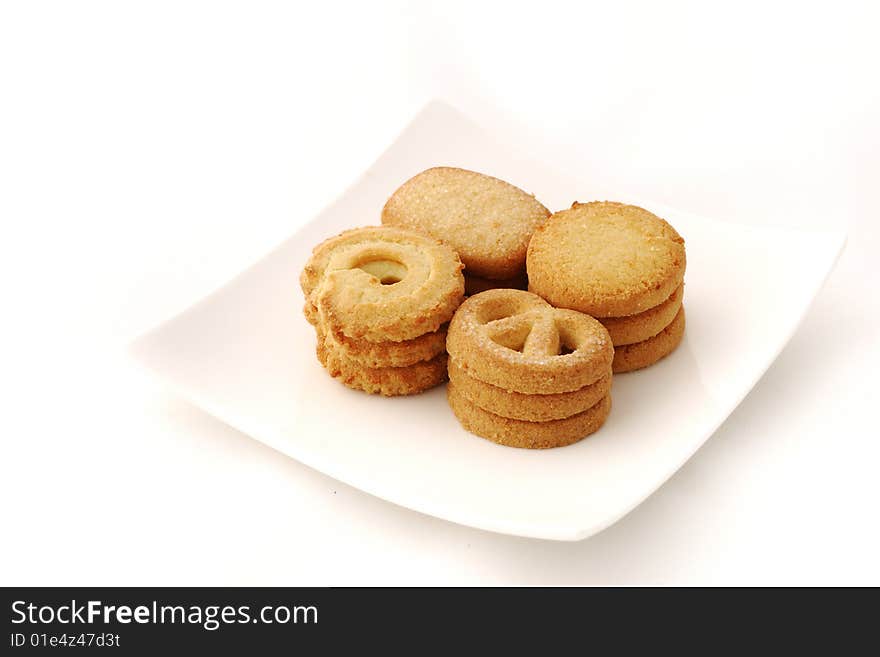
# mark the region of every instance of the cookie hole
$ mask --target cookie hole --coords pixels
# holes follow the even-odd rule
[[[393,285],[403,280],[406,276],[408,270],[404,264],[398,261],[386,259],[374,259],[361,262],[355,267],[375,277],[383,285]]]
[[[522,353],[527,339],[531,330],[531,326],[526,325],[502,331],[490,336],[493,341],[501,346],[516,352]]]
[[[578,342],[577,337],[564,322],[557,322],[556,326],[559,336],[559,347],[557,355],[564,356],[574,353],[578,348]]]

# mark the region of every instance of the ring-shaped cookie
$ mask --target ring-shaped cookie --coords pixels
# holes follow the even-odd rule
[[[347,387],[373,394],[380,394],[384,396],[396,396],[417,394],[443,383],[447,378],[447,355],[442,353],[429,360],[421,361],[405,367],[366,367],[344,355],[333,342],[325,339],[319,339],[316,349],[318,360],[333,377],[338,379]]]
[[[451,318],[464,295],[463,267],[457,255],[450,248],[431,238],[411,231],[390,227],[379,226],[349,230],[320,244],[303,270],[300,281],[307,300],[307,309],[318,311],[312,318],[330,330],[339,332],[351,338],[377,342],[408,340],[436,330]]]
[[[318,326],[319,337],[333,344],[342,355],[368,368],[393,367],[404,367],[420,362],[430,360],[445,352],[446,325],[436,331],[427,333],[410,340],[395,342],[390,341],[376,342],[360,339],[350,338],[341,333],[328,332]]]

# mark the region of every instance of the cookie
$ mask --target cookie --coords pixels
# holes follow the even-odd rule
[[[432,359],[445,351],[446,335],[446,324],[439,329],[408,340],[397,342],[386,341],[382,342],[373,342],[361,339],[350,338],[341,333],[327,333],[319,327],[319,333],[334,344],[341,354],[365,367],[375,368],[380,367],[402,367]]]
[[[450,383],[447,387],[447,397],[452,411],[465,429],[481,437],[506,446],[534,449],[559,447],[575,443],[598,430],[607,418],[611,408],[611,396],[607,395],[586,411],[567,418],[542,422],[535,422],[506,418],[484,410],[467,399],[454,384]]]
[[[672,322],[657,335],[644,341],[615,348],[613,364],[613,373],[621,373],[640,369],[655,363],[675,350],[682,340],[685,329],[685,313],[683,305]]]
[[[680,285],[666,301],[641,313],[629,316],[599,319],[609,332],[612,342],[615,347],[641,342],[656,335],[672,322],[682,305],[683,291],[683,285]]]
[[[373,394],[379,394],[387,396],[411,395],[425,391],[445,381],[447,377],[447,357],[444,352],[430,360],[420,362],[404,367],[383,367],[375,368],[365,367],[356,361],[349,359],[330,341],[319,338],[316,350],[318,359],[333,377],[338,379],[347,387]]]
[[[575,311],[554,308],[538,296],[524,291],[496,288],[468,298],[459,308],[450,324],[447,336],[447,352],[471,376],[498,387],[528,394],[545,394],[571,392],[593,383],[610,370],[614,352],[610,337],[603,325],[593,318]]]
[[[303,313],[308,322],[313,326],[317,327],[319,323],[318,314],[318,309],[311,301],[307,299],[303,307]]]
[[[556,213],[536,229],[528,248],[527,261],[529,288],[555,306],[573,309],[600,318],[628,316],[643,312],[665,302],[682,283],[686,265],[684,240],[666,221],[641,208],[614,202],[594,202],[584,204],[576,203],[569,209]]]
[[[536,422],[566,418],[583,412],[593,406],[609,393],[612,379],[610,371],[595,382],[580,389],[571,392],[552,394],[537,394],[529,395],[507,390],[481,381],[471,376],[452,359],[448,360],[449,380],[468,401],[485,410],[503,417]]]
[[[470,274],[489,279],[509,279],[524,270],[526,250],[532,233],[551,213],[530,194],[504,181],[482,174],[458,168],[438,167],[426,170],[407,181],[389,198],[382,211],[382,223],[423,232],[446,243],[456,251]]]
[[[515,289],[526,290],[528,285],[528,279],[524,271],[508,279],[489,279],[469,274],[466,269],[464,273],[465,287],[465,295],[471,296],[490,289]]]
[[[300,282],[307,300],[306,315],[330,330],[352,338],[376,342],[409,340],[434,331],[449,320],[464,296],[463,266],[457,255],[447,246],[425,235],[395,227],[379,226],[349,230],[318,245],[302,272]]]

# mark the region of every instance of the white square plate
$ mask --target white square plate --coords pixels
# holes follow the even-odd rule
[[[741,401],[789,340],[843,247],[845,235],[750,227],[696,217],[629,197],[615,199],[643,205],[671,222],[686,239],[688,258],[685,299],[688,325],[685,340],[675,353],[650,369],[614,377],[614,410],[598,434],[569,447],[540,451],[501,447],[463,431],[449,410],[442,387],[416,397],[386,399],[351,391],[327,375],[315,359],[313,331],[302,316],[298,275],[313,245],[349,227],[377,223],[385,199],[406,179],[429,166],[450,165],[491,173],[533,193],[553,211],[597,196],[595,188],[516,157],[492,141],[475,125],[442,103],[432,103],[342,197],[279,247],[221,289],[137,340],[132,353],[188,400],[245,433],[322,472],[388,501],[451,521],[498,532],[551,539],[580,540],[610,525],[637,506],[686,462]]]

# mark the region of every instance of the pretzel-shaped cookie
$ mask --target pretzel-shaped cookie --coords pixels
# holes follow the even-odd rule
[[[594,382],[610,371],[614,351],[609,334],[599,321],[579,312],[554,308],[538,296],[528,292],[509,289],[494,289],[470,297],[459,307],[448,329],[447,349],[451,358],[470,375],[482,381],[505,389],[528,394],[548,394],[574,391]]]
[[[349,230],[318,245],[302,273],[300,281],[307,300],[306,313],[330,329],[352,338],[378,342],[408,340],[436,330],[451,318],[464,295],[463,266],[455,252],[434,239],[403,229],[380,226]]]

